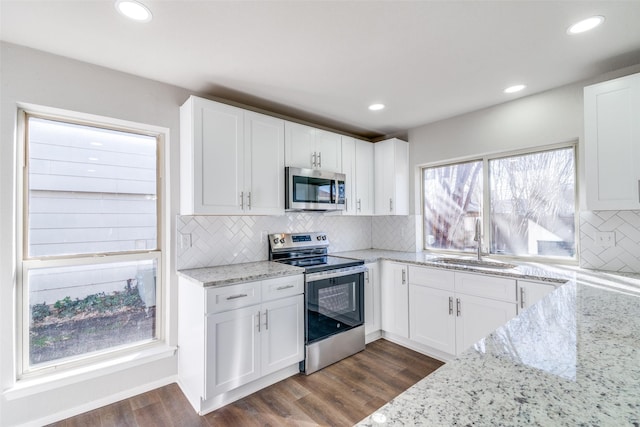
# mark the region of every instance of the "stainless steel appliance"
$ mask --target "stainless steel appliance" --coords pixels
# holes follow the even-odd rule
[[[320,210],[324,211],[341,210],[345,210],[345,182],[346,178],[345,174],[309,169],[290,167],[285,167],[285,209],[290,211],[303,210]]]
[[[305,360],[300,367],[301,372],[309,374],[360,351],[365,348],[364,318],[364,261],[348,258],[328,255],[329,241],[325,233],[269,234],[269,259],[275,261],[305,268]]]

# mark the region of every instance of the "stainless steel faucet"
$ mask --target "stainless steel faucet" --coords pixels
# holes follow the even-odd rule
[[[475,224],[475,233],[474,238],[473,240],[477,242],[477,259],[478,261],[482,261],[482,247],[481,226],[481,219],[477,217]]]

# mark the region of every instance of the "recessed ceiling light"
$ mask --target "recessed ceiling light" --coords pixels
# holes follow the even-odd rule
[[[91,142],[90,145],[95,146],[101,146],[104,145],[100,142]]]
[[[598,26],[604,22],[605,18],[602,16],[593,16],[576,23],[567,29],[567,34],[577,34],[585,32],[590,30]]]
[[[143,4],[137,1],[133,0],[117,0],[115,4],[116,9],[123,15],[133,20],[140,22],[147,22],[151,21],[152,17],[151,11]]]
[[[513,93],[518,92],[522,90],[527,87],[524,85],[521,84],[517,85],[511,86],[505,89],[504,88],[504,93]]]
[[[368,110],[376,111],[381,110],[385,108],[385,106],[384,104],[377,103],[375,104],[371,104],[368,108],[370,109]]]

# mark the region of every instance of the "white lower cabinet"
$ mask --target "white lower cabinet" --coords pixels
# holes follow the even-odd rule
[[[261,344],[258,339],[258,332],[257,328],[259,311],[253,306],[208,316],[206,322],[206,375],[204,400],[260,378],[260,350]]]
[[[449,354],[456,354],[456,318],[453,312],[453,292],[410,283],[410,339],[419,343]]]
[[[365,273],[364,297],[365,329],[365,335],[378,334],[381,329],[381,287],[378,263],[366,263],[367,270]]]
[[[207,288],[181,277],[179,282],[178,357],[178,381],[187,398],[197,411],[202,414],[211,411],[298,372],[298,363],[304,359],[304,279],[302,275],[298,275],[221,287]]]
[[[409,300],[410,328],[409,337],[411,341],[450,355],[458,355],[470,346],[516,316],[516,280],[483,275],[456,272],[445,270],[414,266],[410,266],[408,271],[409,283]]]
[[[263,323],[260,329],[262,357],[261,375],[266,375],[296,363],[304,359],[304,298],[302,294],[292,297],[268,302],[262,304],[261,314]]]
[[[456,312],[458,313],[456,317],[456,355],[458,355],[475,343],[506,323],[517,315],[516,302],[497,301],[492,299],[462,294],[456,294]]]
[[[408,280],[408,267],[404,264],[393,262],[383,262],[381,270],[381,299],[385,305],[382,311],[382,328],[385,332],[390,333],[402,338],[409,338],[409,303]]]
[[[554,285],[547,283],[522,280],[518,280],[518,310],[520,312],[534,304],[556,288]]]

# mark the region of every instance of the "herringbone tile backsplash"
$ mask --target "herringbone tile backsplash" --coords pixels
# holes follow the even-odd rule
[[[368,249],[372,247],[372,228],[371,217],[356,217],[303,212],[305,213],[291,213],[281,216],[179,216],[177,222],[177,268],[182,269],[203,267],[268,260],[268,242],[265,234],[284,232],[301,232],[322,231],[328,234],[330,241],[329,252],[336,252],[352,250]],[[181,246],[181,237],[190,235],[191,246]]]
[[[412,252],[420,251],[422,247],[421,234],[421,215],[356,217],[306,212],[302,213],[289,213],[283,216],[179,216],[177,223],[178,238],[177,247],[177,269],[185,269],[266,260],[268,256],[268,244],[265,233],[318,231],[328,232],[331,243],[329,252],[337,252],[372,248]],[[580,267],[599,270],[640,273],[640,211],[582,211],[580,215]],[[605,248],[595,244],[596,231],[615,231],[615,246]],[[182,247],[180,238],[184,235],[190,237],[191,246]]]
[[[602,270],[636,273],[640,273],[640,211],[582,211],[580,215],[580,267],[584,268]],[[603,247],[596,244],[595,235],[598,231],[615,232],[615,246]]]

